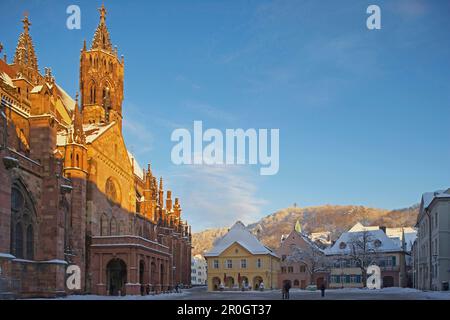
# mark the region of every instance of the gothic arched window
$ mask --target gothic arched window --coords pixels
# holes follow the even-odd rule
[[[31,260],[34,259],[35,245],[36,216],[32,202],[27,194],[25,189],[18,184],[14,184],[11,191],[11,253],[18,258],[23,258]]]
[[[33,259],[34,257],[34,233],[32,225],[28,225],[26,235],[26,242],[27,240],[26,247],[26,257],[29,259]]]
[[[13,250],[14,255],[18,258],[24,258],[23,251],[23,234],[22,225],[21,223],[17,223],[16,225],[15,232],[15,237],[14,252]]]
[[[110,235],[117,235],[118,233],[117,231],[118,227],[116,219],[114,217],[111,219],[110,228]]]
[[[91,104],[95,104],[96,102],[96,90],[95,83],[93,82],[91,82],[90,89],[89,103]]]
[[[105,236],[109,235],[108,232],[109,231],[108,218],[106,215],[107,214],[102,214],[100,221],[100,234],[101,236]]]
[[[122,220],[119,225],[119,235],[124,235],[126,234],[125,225],[125,224]]]
[[[121,202],[120,196],[120,192],[117,185],[113,180],[112,178],[108,178],[107,183],[106,181],[105,191],[107,198],[111,204],[120,204]]]

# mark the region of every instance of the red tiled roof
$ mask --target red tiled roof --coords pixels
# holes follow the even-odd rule
[[[15,78],[15,73],[14,68],[9,65],[2,59],[0,61],[0,72],[5,72],[9,77],[14,78]]]

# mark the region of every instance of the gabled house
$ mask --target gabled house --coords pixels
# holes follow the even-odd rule
[[[304,289],[309,285],[313,284],[320,287],[324,282],[326,286],[328,276],[326,258],[322,249],[299,228],[300,223],[297,221],[296,225],[288,235],[282,237],[280,245],[276,252],[281,258],[281,266],[280,273],[278,277],[278,284],[281,288],[287,281],[292,288],[299,288]]]
[[[405,257],[406,252],[404,242],[404,237],[400,242],[390,238],[386,232],[386,228],[375,226],[365,227],[361,223],[357,223],[348,231],[343,233],[335,242],[331,247],[324,250],[325,254],[329,257],[330,269],[329,287],[333,288],[356,287],[364,287],[366,284],[367,276],[366,272],[369,265],[374,264],[380,267],[381,271],[381,279],[382,287],[404,287],[407,283]]]
[[[269,289],[273,289],[278,288],[278,272],[280,268],[279,257],[269,248],[263,245],[245,226],[242,222],[237,221],[223,237],[217,240],[214,246],[205,256],[207,261],[208,273],[207,282],[209,291],[215,291],[220,289],[227,290],[258,290],[262,288]]]

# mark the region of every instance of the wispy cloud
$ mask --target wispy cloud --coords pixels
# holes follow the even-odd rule
[[[184,75],[180,74],[179,74],[175,76],[175,81],[188,85],[191,89],[198,90],[202,88],[202,86],[196,82]]]
[[[178,191],[181,191],[181,199],[183,199],[184,217],[195,227],[196,231],[206,228],[230,225],[238,220],[248,223],[254,222],[260,218],[261,210],[266,201],[257,195],[258,189],[255,180],[257,175],[253,176],[248,166],[222,166],[192,165],[176,167],[170,176],[171,184],[175,186]]]
[[[204,102],[192,101],[188,100],[183,102],[182,105],[189,110],[194,113],[200,115],[204,120],[204,117],[211,119],[223,121],[228,122],[233,122],[237,119],[235,116],[223,110],[223,109]]]
[[[400,0],[390,3],[392,10],[399,14],[403,17],[408,19],[415,18],[422,16],[428,12],[428,8],[427,4],[425,0]]]
[[[141,121],[129,118],[125,118],[123,121],[123,128],[129,144],[128,146],[131,152],[136,155],[142,155],[147,153],[152,150],[152,146],[154,138],[153,134]]]

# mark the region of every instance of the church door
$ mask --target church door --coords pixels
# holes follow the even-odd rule
[[[127,276],[127,272],[126,265],[124,261],[120,259],[112,259],[107,265],[107,276],[108,284],[107,282],[109,294],[114,296],[121,295],[125,295],[125,285]]]

